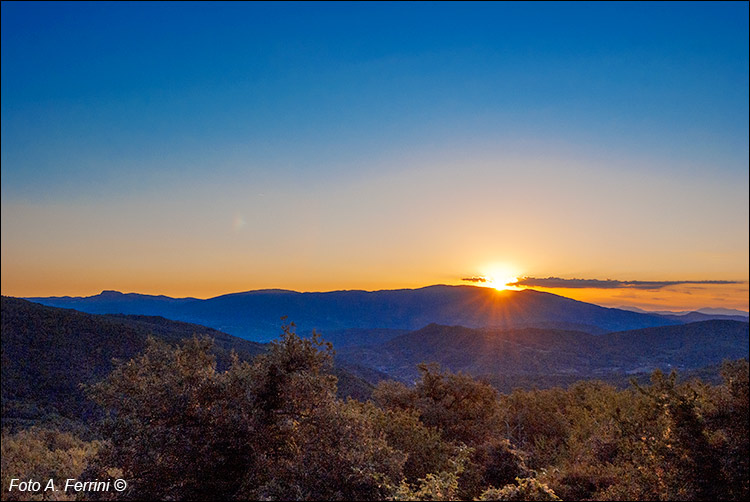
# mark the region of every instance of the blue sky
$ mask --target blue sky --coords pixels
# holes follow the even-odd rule
[[[743,158],[748,132],[747,4],[721,5],[517,4],[391,4],[387,5],[293,4],[181,4],[82,4],[38,5],[12,2],[4,5],[2,67],[3,160],[10,168],[3,175],[3,197],[36,191],[54,197],[62,182],[83,196],[78,183],[122,181],[139,169],[101,158],[131,158],[149,170],[155,157],[191,164],[189,158],[216,158],[216,149],[241,149],[258,159],[315,171],[323,161],[331,168],[356,161],[359,155],[411,147],[535,136],[622,150],[641,149],[667,156],[682,155],[689,159],[724,157],[722,167]],[[310,156],[322,162],[304,162]]]
[[[80,211],[111,212],[111,233],[133,231],[144,215],[127,207],[148,207],[167,215],[211,212],[213,201],[254,228],[246,213],[258,212],[258,205],[243,206],[250,194],[308,202],[311,191],[324,200],[336,200],[341,190],[377,186],[358,213],[377,241],[410,233],[407,225],[395,234],[379,231],[390,223],[377,217],[392,202],[407,210],[406,197],[436,210],[453,191],[470,199],[473,185],[485,200],[493,184],[518,206],[523,191],[543,207],[551,203],[557,186],[561,200],[587,200],[578,216],[590,230],[633,214],[647,230],[625,229],[641,245],[660,232],[689,232],[691,220],[705,226],[709,214],[717,229],[703,236],[712,242],[724,239],[727,245],[705,251],[729,253],[738,263],[726,270],[691,262],[666,274],[681,278],[695,269],[703,279],[746,278],[747,245],[722,235],[747,232],[748,132],[748,3],[742,3],[289,3],[56,3],[2,2],[2,194],[5,234],[13,238],[16,227],[44,232],[44,211],[57,211],[75,221]],[[346,241],[346,206],[362,202],[366,190],[321,209],[320,223],[335,241]],[[682,216],[646,221],[661,206],[649,187],[662,187],[663,208],[688,209],[680,194],[704,194],[709,199]],[[554,264],[524,267],[532,274],[606,273],[608,266],[575,268],[572,257],[559,271]],[[620,186],[633,186],[629,196],[646,193],[643,213],[632,209],[640,198],[586,196]],[[632,275],[621,279],[662,279],[646,266],[611,270]],[[301,205],[273,218],[276,224],[294,231]],[[590,210],[605,201],[618,207],[599,222],[589,221]],[[268,240],[278,237],[267,221],[259,221],[256,234]],[[490,204],[474,208],[487,213],[486,228],[499,208]],[[69,220],[69,232],[84,238],[87,229]],[[388,263],[402,276],[407,265],[394,256]],[[421,271],[408,283],[440,277]],[[22,250],[4,248],[5,263]],[[393,186],[399,182],[408,184],[410,196]],[[328,274],[351,274],[325,265]],[[416,219],[414,232],[425,227],[425,219]],[[520,172],[532,173],[512,187]],[[188,225],[175,241],[184,244]],[[205,239],[229,238],[207,233]]]

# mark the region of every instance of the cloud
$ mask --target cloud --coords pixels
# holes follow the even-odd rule
[[[489,280],[488,278],[482,277],[467,277],[460,280],[470,282],[481,283],[488,282]]]
[[[681,285],[709,284],[714,285],[741,284],[746,281],[709,280],[695,281],[688,280],[674,281],[625,281],[608,279],[604,280],[598,279],[565,279],[557,277],[538,278],[532,277],[523,277],[509,286],[526,287],[561,288],[573,288],[616,289],[623,288],[628,289],[655,290],[670,286]]]

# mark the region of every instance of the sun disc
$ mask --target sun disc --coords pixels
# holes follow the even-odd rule
[[[518,282],[520,275],[518,272],[507,266],[495,266],[488,269],[486,274],[483,275],[486,279],[485,286],[493,288],[498,291],[513,290],[519,290],[523,288],[512,285]]]

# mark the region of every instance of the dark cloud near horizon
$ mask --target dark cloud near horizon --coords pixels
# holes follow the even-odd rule
[[[590,279],[566,279],[555,277],[540,278],[530,277],[524,277],[513,283],[509,283],[510,286],[541,287],[548,288],[575,288],[616,289],[621,288],[630,289],[653,290],[659,289],[670,286],[692,284],[690,285],[703,284],[718,285],[737,284],[741,284],[746,281],[711,280],[691,281],[692,280],[672,281],[630,281]]]
[[[488,279],[484,277],[468,277],[460,279],[463,281],[472,282],[479,282],[483,283],[488,281]]]

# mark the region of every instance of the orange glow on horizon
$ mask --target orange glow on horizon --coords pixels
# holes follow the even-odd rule
[[[722,307],[748,312],[748,283],[735,284],[691,287],[690,285],[683,285],[668,287],[656,290],[640,290],[628,288],[608,289],[582,288],[578,289],[568,288],[548,288],[536,287],[528,289],[551,293],[584,302],[596,304],[601,306],[614,308],[627,307],[636,307],[649,311],[689,311],[707,307]]]

